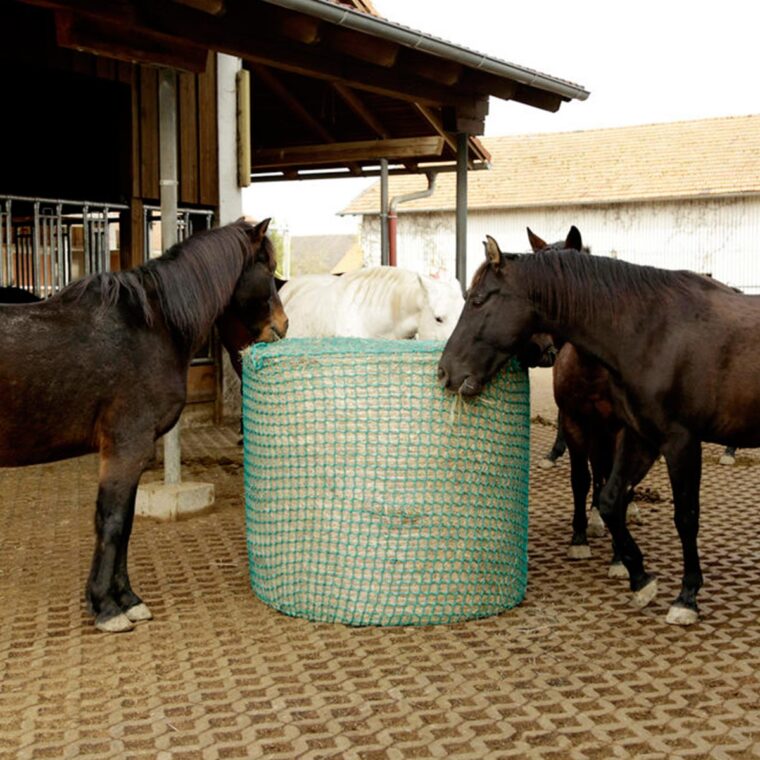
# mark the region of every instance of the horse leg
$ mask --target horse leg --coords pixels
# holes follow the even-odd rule
[[[100,631],[119,632],[132,630],[133,621],[150,618],[150,612],[130,588],[127,570],[127,546],[133,521],[137,484],[148,460],[153,441],[138,452],[117,454],[101,450],[100,480],[95,517],[96,544],[86,592],[89,609],[96,616],[95,625]]]
[[[540,461],[539,466],[546,469],[553,467],[558,459],[562,456],[567,448],[563,428],[563,416],[561,411],[558,411],[557,424],[557,433],[552,447],[549,453]]]
[[[566,422],[565,434],[569,453],[571,469],[571,483],[574,509],[573,516],[573,534],[567,557],[571,559],[586,559],[592,556],[587,537],[587,526],[586,503],[591,481],[588,465],[587,451],[583,444],[583,434],[579,427],[570,420]]]
[[[698,621],[697,594],[703,582],[697,545],[697,538],[699,523],[699,493],[701,474],[701,443],[690,434],[685,432],[675,440],[669,440],[664,449],[674,500],[674,519],[682,545],[684,568],[681,592],[669,609],[666,622],[678,625],[689,625]]]
[[[614,449],[614,439],[606,435],[599,434],[594,436],[590,436],[589,457],[592,475],[592,492],[591,507],[588,518],[588,536],[600,537],[605,535],[606,529],[599,511],[599,499],[602,487],[609,477],[612,466],[612,453]]]
[[[626,523],[626,494],[634,478],[638,477],[643,465],[642,452],[648,451],[640,438],[630,428],[625,428],[618,436],[618,444],[615,449],[612,472],[600,495],[600,513],[612,537],[614,551],[619,557],[628,573],[634,604],[638,607],[644,607],[655,597],[657,589],[656,579],[645,571],[642,553],[628,530]]]
[[[636,485],[644,478],[651,468],[659,453],[653,452],[637,434],[630,432],[628,436],[628,461],[629,473],[628,477],[630,485],[626,486],[623,498],[624,519],[626,525],[636,522],[640,522],[640,519],[632,519],[631,510]],[[629,578],[628,572],[613,539],[612,544],[613,554],[607,575],[612,578]],[[637,509],[636,505],[632,506]]]

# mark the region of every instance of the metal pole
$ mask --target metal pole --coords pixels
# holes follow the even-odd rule
[[[163,251],[169,250],[177,241],[178,172],[177,163],[177,86],[176,71],[162,68],[159,72],[159,111],[161,242]],[[179,423],[164,436],[164,483],[169,484],[181,483],[181,453],[179,427]]]
[[[467,289],[466,269],[467,239],[467,182],[468,134],[459,132],[457,136],[457,162],[456,185],[456,276],[463,291]]]
[[[380,163],[381,167],[380,200],[381,254],[381,265],[389,265],[389,246],[388,223],[388,200],[389,196],[388,181],[388,163],[387,159],[381,159]]]

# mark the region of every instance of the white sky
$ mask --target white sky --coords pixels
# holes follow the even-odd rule
[[[760,9],[753,0],[525,0],[521,3],[508,0],[374,0],[377,10],[388,19],[509,62],[579,84],[592,93],[587,100],[564,103],[556,114],[491,98],[485,136],[588,129],[709,117],[760,113],[760,35],[757,19]],[[335,215],[374,180],[348,179],[255,184],[244,192],[244,212],[261,219],[272,215],[279,227],[287,226],[294,235],[355,231],[358,221],[354,216],[344,219]]]

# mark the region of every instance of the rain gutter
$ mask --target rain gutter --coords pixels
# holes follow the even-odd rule
[[[591,94],[579,85],[512,64],[504,61],[440,39],[392,22],[341,6],[327,0],[264,0],[264,2],[311,16],[336,25],[373,36],[455,62],[459,64],[545,91],[570,99],[584,100]]]

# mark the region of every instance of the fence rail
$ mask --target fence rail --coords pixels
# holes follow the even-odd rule
[[[6,195],[0,195],[0,285],[21,287],[42,297],[51,295],[73,281],[85,276],[118,268],[125,212],[130,208],[126,205]],[[143,261],[161,254],[160,239],[160,208],[155,206],[145,206],[143,211],[144,239]],[[179,209],[177,219],[178,240],[183,240],[196,231],[213,227],[214,211],[191,209]]]

